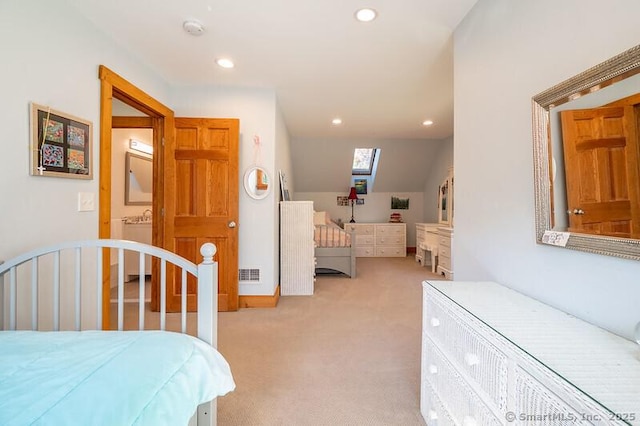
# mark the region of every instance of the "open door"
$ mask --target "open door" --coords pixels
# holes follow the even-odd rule
[[[100,112],[99,238],[111,238],[111,163],[112,99],[116,98],[152,117],[154,132],[154,158],[153,221],[163,226],[154,226],[153,244],[176,252],[197,263],[200,259],[198,252],[202,242],[212,241],[217,245],[216,259],[219,263],[219,310],[238,310],[238,244],[237,229],[230,227],[232,221],[235,226],[238,216],[238,188],[239,120],[193,119],[174,119],[173,111],[105,66],[100,64],[99,77],[101,83]],[[105,249],[102,262],[103,280],[103,329],[110,329],[110,269],[109,252]],[[168,300],[168,310],[180,305],[180,289],[173,289],[174,276],[168,274],[167,281],[172,296]],[[196,311],[196,293],[195,282],[189,282],[188,310]],[[152,287],[152,309],[158,310],[159,303],[157,290]],[[153,276],[160,275],[155,264]]]
[[[569,231],[573,232],[604,235],[627,238],[640,238],[640,211],[638,134],[635,110],[633,106],[619,106],[577,110],[562,111],[561,116],[567,188],[569,223]]]
[[[172,146],[164,146],[164,193],[166,202],[164,212],[164,247],[194,262],[199,258],[199,247],[206,242],[214,243],[218,250],[215,258],[219,265],[219,311],[236,311],[238,307],[238,214],[239,180],[238,176],[239,140],[239,120],[233,119],[175,118],[175,137]],[[167,271],[167,311],[176,311],[180,309],[181,277],[175,277],[171,271]],[[195,282],[188,282],[187,308],[191,311],[196,311]],[[158,301],[151,298],[157,308]]]

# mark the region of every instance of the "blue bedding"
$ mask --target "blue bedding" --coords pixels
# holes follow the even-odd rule
[[[235,386],[228,363],[214,348],[191,336],[172,332],[150,331],[104,332],[98,331],[64,332],[0,331],[0,425],[8,426],[37,425],[186,425],[199,404],[232,391]]]

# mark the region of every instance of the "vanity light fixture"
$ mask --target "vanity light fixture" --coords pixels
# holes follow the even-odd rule
[[[362,8],[364,9],[360,9],[355,12],[355,17],[358,21],[363,22],[370,22],[376,19],[377,15],[377,13],[374,9],[368,8]]]
[[[130,139],[130,147],[131,149],[151,155],[153,154],[153,147],[141,141],[134,139]]]
[[[334,118],[332,121],[332,124],[336,126],[341,125],[342,123],[342,119],[338,118]]]
[[[232,60],[227,58],[218,58],[220,59],[216,59],[216,64],[221,67],[224,68],[229,69],[234,68],[234,64]]]
[[[435,123],[431,120],[426,120],[422,122],[422,125],[425,126],[430,126],[434,124]]]

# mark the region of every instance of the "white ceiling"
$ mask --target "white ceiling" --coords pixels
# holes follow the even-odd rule
[[[291,138],[376,139],[442,139],[453,133],[452,31],[477,0],[272,0],[67,0],[92,22],[153,69],[171,85],[212,85],[274,88]],[[363,6],[378,10],[379,18],[369,24],[354,20],[354,12]],[[193,37],[182,30],[183,21],[196,19],[206,27],[204,35]],[[233,70],[220,69],[213,61],[220,56],[231,57],[237,63]],[[339,129],[331,125],[331,119],[338,116],[344,120]],[[431,128],[420,125],[426,118],[435,121]]]

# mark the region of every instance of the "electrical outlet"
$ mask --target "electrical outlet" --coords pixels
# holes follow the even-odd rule
[[[78,212],[89,211],[95,211],[95,197],[94,193],[86,193],[80,192],[82,193],[78,193]]]

